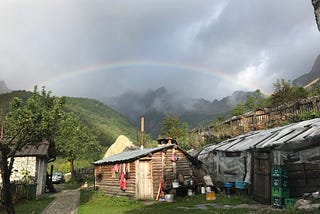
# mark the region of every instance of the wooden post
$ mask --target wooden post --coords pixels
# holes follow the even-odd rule
[[[143,150],[144,146],[144,116],[141,116],[140,124],[141,126],[141,147]]]

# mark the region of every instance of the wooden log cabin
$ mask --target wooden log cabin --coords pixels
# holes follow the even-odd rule
[[[94,166],[95,188],[103,191],[106,195],[134,197],[141,200],[156,199],[159,195],[161,189],[165,192],[173,191],[172,182],[176,181],[180,181],[181,188],[183,185],[181,178],[188,176],[194,180],[194,186],[201,183],[200,162],[181,149],[177,144],[175,140],[169,139],[162,139],[158,140],[159,146],[154,148],[150,148],[127,151],[93,162]]]

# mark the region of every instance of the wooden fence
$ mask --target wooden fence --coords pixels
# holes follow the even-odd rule
[[[258,109],[239,116],[235,116],[223,122],[222,125],[228,126],[226,131],[226,135],[231,137],[246,133],[251,131],[272,128],[290,122],[298,122],[298,115],[314,111],[320,112],[320,96],[308,97],[310,98],[301,99],[294,103],[290,104],[285,104],[272,108],[268,108]],[[214,126],[211,126],[204,129],[200,129],[195,131],[201,136],[208,135],[208,131],[214,134],[213,130]]]
[[[92,180],[94,175],[93,172],[93,166],[89,166],[91,167],[87,167],[75,170],[75,176],[76,180],[83,181],[88,180]]]

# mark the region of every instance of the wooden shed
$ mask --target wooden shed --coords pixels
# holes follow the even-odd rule
[[[127,151],[93,162],[94,166],[95,188],[101,190],[107,195],[115,195],[133,197],[143,200],[150,199],[156,199],[160,188],[164,191],[170,191],[172,188],[172,181],[180,181],[181,186],[183,186],[181,178],[188,176],[194,180],[194,184],[201,182],[197,177],[200,174],[197,171],[200,165],[198,160],[196,160],[178,146],[175,140],[167,139],[158,140],[159,144],[159,147]]]

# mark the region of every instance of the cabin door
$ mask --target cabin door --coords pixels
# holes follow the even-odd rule
[[[152,174],[152,170],[151,161],[149,160],[141,160],[139,161],[138,174],[138,180],[137,185],[138,191],[138,198],[143,200],[146,199],[153,199],[153,187]]]
[[[271,161],[271,156],[270,152],[254,152],[254,199],[259,202],[265,204],[270,204],[271,202],[271,192],[270,181]]]

